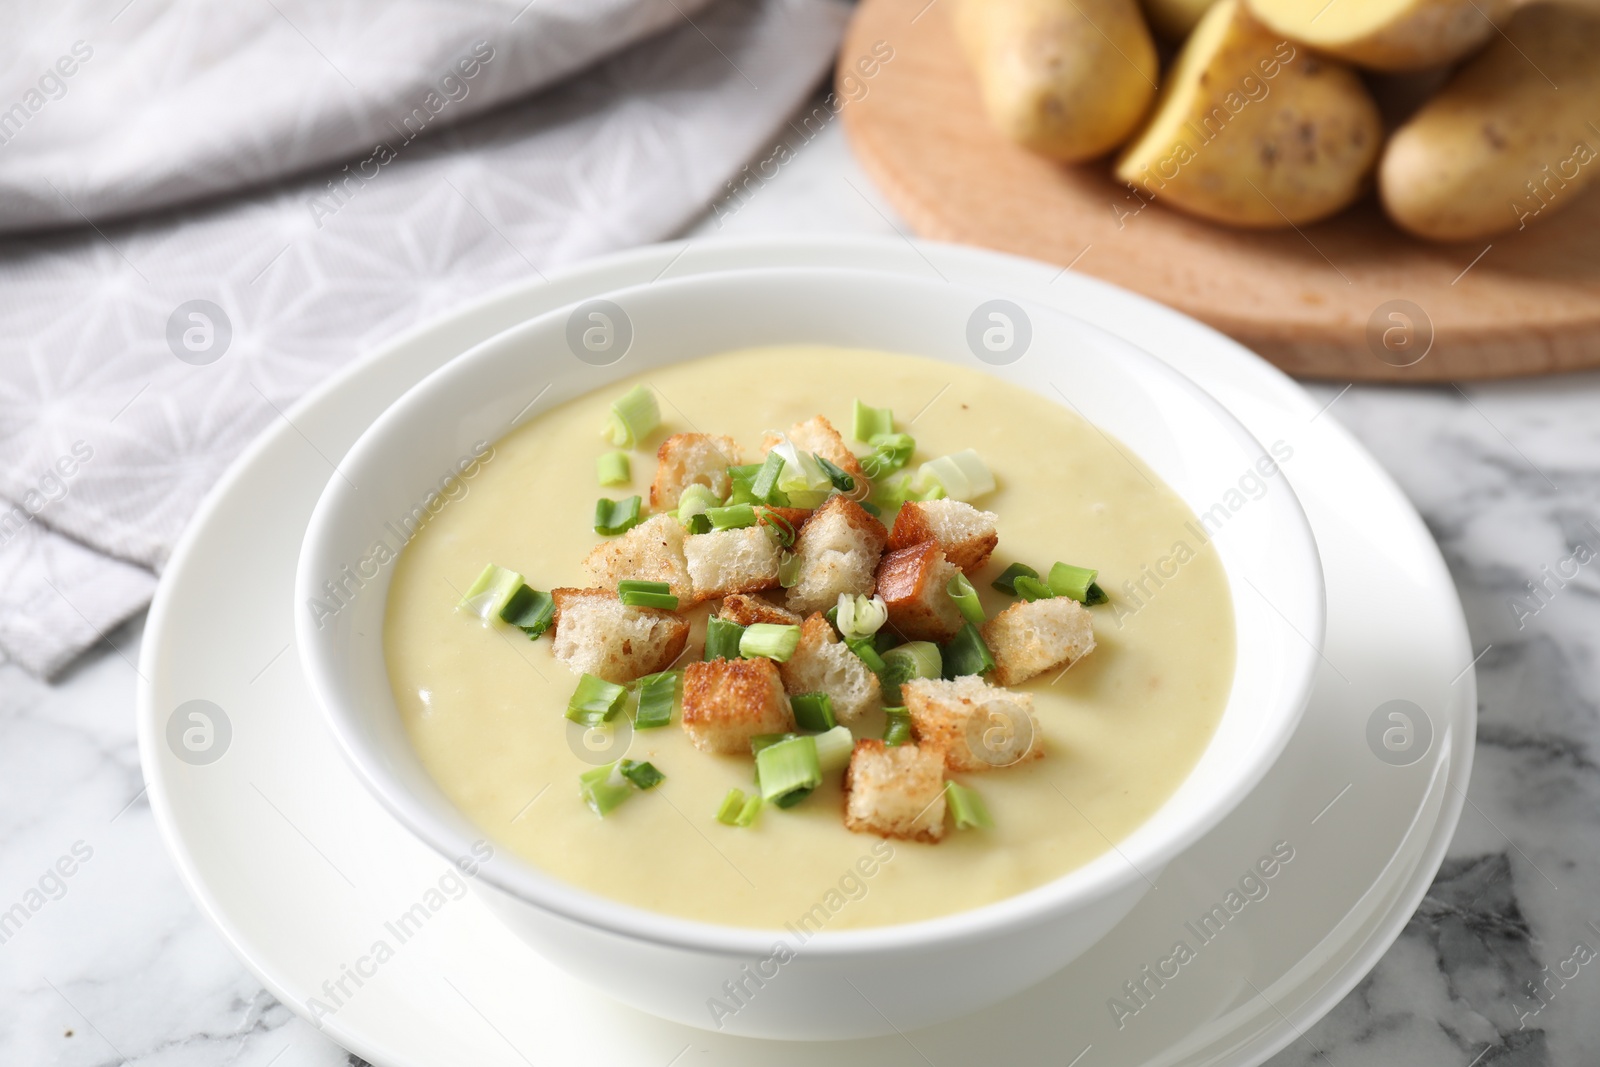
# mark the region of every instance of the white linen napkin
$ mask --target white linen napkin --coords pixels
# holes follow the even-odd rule
[[[41,676],[53,675],[149,601],[155,577],[200,498],[245,444],[330,371],[404,328],[500,283],[605,251],[667,237],[716,199],[728,177],[759,152],[827,70],[848,10],[833,0],[666,0],[667,19],[655,0],[519,4],[347,1],[298,7],[272,0],[297,35],[237,41],[216,64],[244,64],[229,74],[194,58],[163,71],[157,45],[139,46],[150,83],[177,76],[189,112],[230,120],[215,138],[173,134],[169,158],[146,143],[182,121],[180,105],[141,139],[77,116],[78,142],[45,126],[79,91],[87,99],[98,48],[9,143],[0,143],[0,229],[63,220],[61,201],[95,221],[64,231],[8,239],[0,264],[0,652]],[[382,97],[408,110],[387,114],[371,94],[351,96],[304,94],[264,84],[276,61],[255,48],[286,50],[303,35],[359,85],[389,84]],[[98,218],[169,202],[326,160],[343,137],[337,162],[248,195],[115,224]],[[629,41],[665,22],[665,28],[553,88],[438,132],[453,107],[462,116],[583,65],[609,41]],[[185,36],[176,8],[200,9],[218,19],[214,4],[134,2],[117,24],[146,4],[162,13],[145,23],[170,44]],[[489,10],[513,30],[536,15],[551,21],[529,38],[460,27]],[[414,100],[438,118],[409,140],[405,121]],[[0,78],[0,134],[16,82]],[[50,143],[16,160],[7,154],[33,136]],[[410,10],[406,32],[368,32]],[[261,127],[251,125],[252,84],[260,84]],[[445,60],[465,90],[437,81]]]

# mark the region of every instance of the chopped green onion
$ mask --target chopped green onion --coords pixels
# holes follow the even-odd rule
[[[770,508],[764,507],[757,510],[758,522],[780,548],[787,548],[793,545],[797,537],[797,533],[792,522],[780,513]]]
[[[523,575],[494,564],[488,564],[470,587],[457,605],[457,609],[486,622],[497,616],[523,585]]]
[[[869,478],[876,480],[902,469],[909,461],[915,449],[915,439],[910,435],[902,433],[883,433],[872,436],[871,441],[873,452],[860,460],[863,470]]]
[[[622,775],[617,761],[583,773],[579,775],[580,794],[590,808],[602,818],[633,795],[635,788],[631,782]]]
[[[716,815],[717,821],[726,825],[738,825],[737,821],[746,802],[746,794],[740,789],[736,787],[730,789],[718,809]]]
[[[794,732],[762,734],[752,736],[750,740],[752,755],[757,755],[764,749],[780,742],[809,735]]]
[[[711,525],[706,513],[709,508],[720,506],[722,502],[710,487],[696,483],[685,488],[680,496],[677,509],[677,517],[680,524],[691,534],[705,533],[710,531]]]
[[[1040,576],[1033,568],[1021,563],[1011,563],[992,584],[992,588],[1011,596],[1018,595],[1013,582],[1017,577],[1022,576],[1036,579]]]
[[[759,469],[751,486],[751,494],[758,502],[766,502],[776,489],[779,476],[783,469],[785,462],[783,456],[776,452],[770,452]]]
[[[739,649],[745,628],[737,623],[715,616],[707,618],[707,623],[704,654],[703,658],[708,661],[716,659],[740,659]]]
[[[779,741],[762,749],[755,756],[762,798],[785,807],[784,798],[803,789],[807,794],[822,782],[816,742],[809,735]]]
[[[1096,582],[1098,571],[1056,562],[1049,572],[1048,585],[1054,594],[1070,598],[1089,605],[1104,603],[1109,599]]]
[[[869,443],[874,436],[893,433],[893,418],[891,408],[870,407],[857,398],[854,402],[853,419],[853,437],[860,442]]]
[[[629,484],[631,480],[631,467],[628,453],[621,451],[613,451],[600,455],[597,460],[597,473],[598,481],[601,486],[616,486]]]
[[[780,662],[786,662],[793,654],[800,640],[800,626],[788,624],[754,623],[744,629],[739,641],[739,654],[744,658],[764,657]]]
[[[799,450],[786,435],[780,435],[780,440],[769,452],[768,463],[772,454],[780,455],[784,462],[777,480],[777,488],[790,496],[791,502],[800,507],[820,505],[821,499],[816,499],[814,503],[803,503],[794,499],[794,494],[804,494],[803,500],[809,501],[819,492],[824,498],[832,487],[831,481],[813,454]]]
[[[992,474],[974,449],[968,449],[921,464],[914,482],[914,488],[921,494],[936,486],[942,488],[946,496],[958,500],[969,501],[994,490],[996,485]]]
[[[619,765],[619,773],[640,790],[649,790],[664,780],[665,776],[650,762],[622,759]]]
[[[881,657],[886,667],[880,674],[884,701],[891,705],[902,704],[900,685],[914,678],[940,678],[942,671],[942,656],[937,645],[924,641],[911,641],[883,652]]]
[[[597,502],[595,511],[594,528],[597,533],[608,536],[624,533],[639,523],[641,516],[640,510],[641,498],[635,495],[619,501],[601,498]]]
[[[731,488],[729,497],[726,502],[728,505],[764,503],[772,506],[787,506],[791,503],[783,491],[773,488],[764,498],[758,498],[753,491],[754,482],[765,464],[751,464],[727,467]]]
[[[829,479],[832,486],[844,494],[854,491],[856,483],[853,476],[819,454],[815,457],[817,462]]]
[[[625,704],[627,691],[625,687],[585,673],[569,701],[566,718],[588,727],[597,726],[612,719]]]
[[[1049,585],[1039,579],[1026,576],[1017,576],[1013,582],[1017,595],[1028,601],[1033,601],[1052,598],[1056,595],[1052,590]]]
[[[500,611],[498,616],[505,622],[521,629],[532,639],[536,639],[548,629],[553,619],[554,601],[549,593],[533,589],[523,584]]]
[[[653,608],[670,611],[677,611],[679,604],[679,598],[667,590],[671,587],[664,583],[624,580],[619,583],[618,593],[621,603],[626,606]],[[626,588],[630,585],[637,586],[659,586],[660,589]]]
[[[757,515],[753,506],[747,503],[708,508],[705,514],[714,530],[721,530],[743,528],[755,525],[757,521]]]
[[[1086,606],[1094,606],[1110,602],[1109,596],[1098,583],[1094,581],[1088,588],[1086,598],[1083,602]]]
[[[660,423],[660,412],[654,393],[642,384],[636,386],[612,404],[609,418],[602,431],[602,435],[615,447],[630,449],[650,434]]]
[[[816,749],[819,768],[822,773],[827,774],[842,770],[848,765],[854,748],[855,740],[849,728],[842,725],[836,725],[812,738]]]
[[[873,642],[874,648],[880,655],[892,648],[905,643],[903,638],[888,628],[883,628],[873,635]]]
[[[763,804],[763,798],[757,794],[749,797],[744,803],[741,809],[735,818],[734,824],[742,828],[746,828],[752,825],[756,819]]]
[[[956,829],[983,828],[992,828],[994,823],[980,795],[975,791],[952,780],[945,783],[945,790],[947,806],[953,817]]]
[[[986,621],[984,610],[975,589],[965,574],[958,573],[948,582],[946,592],[955,602],[958,609],[965,620],[979,627]]]
[[[773,801],[776,806],[782,809],[788,809],[798,804],[811,794],[814,788],[799,788],[791,791]]]
[[[888,611],[885,603],[881,597],[841,593],[835,606],[834,624],[841,636],[847,640],[869,637],[879,631],[888,620]]]
[[[909,742],[912,738],[911,720],[907,709],[903,707],[885,707],[885,727],[883,741],[886,746],[895,747]]]
[[[837,725],[829,693],[824,692],[795,694],[791,698],[791,704],[796,723],[801,729],[819,732],[831,730]]]
[[[794,587],[799,582],[800,572],[800,559],[794,552],[786,550],[780,554],[778,573],[780,586],[786,589]]]
[[[881,517],[882,513],[882,509],[870,500],[862,500],[857,503],[864,511],[876,518]]]
[[[959,633],[942,647],[942,675],[946,680],[968,675],[980,675],[994,668],[996,664],[990,651],[976,627],[967,622]]]
[[[857,655],[870,670],[880,675],[886,670],[886,664],[882,657],[876,649],[873,638],[846,639],[845,643],[850,650]]]
[[[662,727],[670,724],[677,696],[679,672],[670,670],[645,676],[638,680],[638,704],[634,724],[637,729],[649,729]]]
[[[623,579],[618,582],[617,590],[619,594],[628,592],[661,593],[670,593],[670,584],[666,582],[637,579]]]

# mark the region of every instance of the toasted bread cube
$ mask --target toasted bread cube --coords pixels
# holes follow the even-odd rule
[[[877,675],[839,639],[832,626],[821,613],[812,613],[802,624],[800,642],[788,661],[778,667],[788,694],[822,692],[829,696],[837,721],[847,724],[855,722],[868,712],[881,706],[881,684]]]
[[[877,739],[857,740],[844,779],[845,806],[844,823],[852,832],[876,834],[883,837],[935,843],[943,837],[945,818],[945,756],[937,746],[910,744],[889,747]]]
[[[576,674],[588,673],[614,683],[626,683],[645,675],[667,669],[683,651],[691,629],[687,620],[675,612],[623,605],[614,590],[559,588],[552,591],[554,604],[552,652]]]
[[[642,580],[666,582],[682,604],[691,600],[692,588],[684,554],[685,535],[682,526],[670,515],[656,515],[613,540],[604,542],[595,547],[584,560],[585,577],[593,587],[615,590],[621,580]]]
[[[819,414],[811,419],[795,424],[788,432],[789,439],[799,450],[819,455],[859,480],[865,482],[866,476],[857,458],[845,440],[825,416]],[[781,440],[776,434],[768,434],[763,437],[762,447],[763,453],[769,452]]]
[[[747,593],[779,587],[780,550],[772,538],[758,526],[720,530],[685,537],[684,549],[694,602],[737,593]]]
[[[841,593],[870,595],[874,592],[876,570],[888,533],[879,521],[854,502],[841,495],[833,495],[800,528],[793,550],[798,562],[798,581],[788,592],[787,605],[790,610],[806,614],[833,606]]]
[[[890,550],[910,547],[931,539],[937,541],[947,560],[970,575],[985,563],[998,543],[997,515],[952,498],[921,502],[911,501],[903,505],[897,515],[887,544]]]
[[[962,629],[964,620],[954,600],[948,593],[947,584],[961,571],[946,559],[937,542],[930,539],[919,544],[888,552],[881,558],[876,577],[876,588],[888,609],[888,624],[894,632],[908,640],[947,641]]]
[[[759,596],[742,594],[730,594],[723,600],[717,615],[723,619],[745,626],[761,623],[783,625],[796,625],[802,623],[802,617]]]
[[[731,437],[698,433],[679,433],[666,438],[657,451],[658,466],[648,495],[653,510],[670,510],[676,508],[683,490],[692,484],[706,485],[721,499],[726,500],[732,488],[727,468],[741,464],[740,446]]]
[[[775,664],[768,658],[700,661],[688,663],[684,673],[682,724],[692,743],[703,752],[750,755],[750,739],[756,735],[794,731],[796,725]]]
[[[1070,666],[1094,649],[1095,643],[1091,613],[1077,601],[1064,596],[1031,601],[1019,601],[986,622],[980,631],[996,662],[990,676],[998,685],[1014,685],[1047,671]]]
[[[1033,713],[1033,696],[989,685],[981,677],[970,675],[951,680],[913,679],[901,687],[916,743],[935,745],[944,750],[947,769],[956,773],[1001,768],[1038,759],[1044,755],[1043,737]]]

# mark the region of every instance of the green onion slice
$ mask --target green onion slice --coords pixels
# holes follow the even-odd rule
[[[854,491],[856,485],[854,477],[819,454],[815,457],[818,464],[828,477],[830,482],[833,487],[843,493],[848,493]]]
[[[910,435],[902,433],[881,433],[873,436],[870,441],[873,447],[873,452],[860,460],[863,470],[869,478],[876,480],[902,469],[909,461],[915,449],[915,439]]]
[[[641,791],[651,789],[664,780],[665,776],[650,762],[624,759],[619,762],[619,773]]]
[[[1028,601],[1032,601],[1052,598],[1056,595],[1048,584],[1041,580],[1023,575],[1019,575],[1014,580],[1013,584],[1017,595]]]
[[[886,746],[895,747],[910,742],[912,738],[911,720],[907,709],[903,707],[885,707],[885,727],[883,741]]]
[[[1089,605],[1103,603],[1109,599],[1096,582],[1098,571],[1057,562],[1051,568],[1048,578],[1049,587],[1055,595],[1067,597]]]
[[[611,405],[610,415],[601,433],[614,447],[630,449],[650,434],[660,423],[660,412],[654,393],[642,384],[635,387]]]
[[[597,502],[595,511],[594,528],[596,532],[606,536],[618,535],[625,532],[638,524],[641,517],[641,498],[636,495],[617,501],[601,497]]]
[[[832,482],[813,454],[802,451],[785,435],[780,435],[780,441],[770,449],[767,462],[771,462],[771,455],[782,456],[783,463],[777,479],[777,488],[790,496],[791,503],[803,507],[816,505],[796,502],[793,495],[799,493],[812,495],[820,493],[824,496],[832,489]]]
[[[914,488],[922,494],[936,486],[942,489],[945,495],[956,500],[969,501],[993,491],[996,487],[994,476],[975,450],[967,449],[922,464],[914,481]]]
[[[494,564],[488,564],[469,588],[457,606],[457,610],[487,622],[500,613],[523,585],[523,578],[521,574]]]
[[[745,628],[734,622],[716,616],[712,616],[707,619],[705,646],[703,658],[708,661],[716,659],[740,659],[740,646]]]
[[[619,597],[622,604],[626,606],[652,608],[675,612],[679,605],[679,598],[669,592],[663,592],[640,590],[622,590],[620,586],[627,583],[619,583]],[[640,583],[644,584],[659,584],[657,583]]]
[[[947,584],[947,593],[955,602],[961,614],[966,621],[976,626],[981,626],[986,620],[984,610],[975,589],[965,574],[958,573]]]
[[[786,807],[783,800],[791,794],[803,790],[808,793],[822,782],[816,741],[808,735],[783,740],[761,749],[755,756],[762,798]]]
[[[779,567],[778,571],[780,586],[786,589],[791,588],[798,583],[800,575],[800,559],[794,552],[786,550],[780,554]]]
[[[891,705],[902,704],[900,685],[914,678],[940,678],[943,670],[943,658],[937,645],[924,641],[912,641],[887,650],[880,655],[886,667],[880,673],[884,701]]]
[[[795,694],[791,698],[791,704],[796,723],[801,729],[819,732],[831,730],[838,724],[832,708],[831,696],[825,692]]]
[[[916,497],[911,488],[912,479],[910,474],[904,472],[885,477],[873,475],[871,467],[863,459],[863,466],[869,477],[875,477],[869,501],[885,512],[895,511],[907,501]]]
[[[968,675],[980,675],[994,668],[996,664],[990,651],[976,627],[968,622],[956,636],[942,647],[942,675],[946,680]]]
[[[876,518],[881,517],[882,513],[882,508],[870,500],[862,500],[857,503],[864,511]]]
[[[994,823],[980,795],[975,791],[952,780],[945,783],[946,804],[953,817],[956,829],[983,828],[992,828]]]
[[[754,623],[744,629],[739,641],[739,655],[745,658],[766,658],[785,663],[793,654],[800,640],[800,626],[791,624]]]
[[[754,507],[747,503],[708,508],[705,514],[714,530],[738,529],[755,525],[758,517]]]
[[[589,807],[602,818],[633,795],[635,787],[621,772],[618,761],[595,768],[579,775],[580,794]]]
[[[787,548],[793,545],[797,536],[794,525],[783,515],[767,507],[757,508],[757,520],[767,534],[772,537],[779,547]]]
[[[709,508],[721,506],[722,502],[708,486],[695,483],[685,488],[680,496],[677,509],[677,517],[680,524],[690,533],[708,533],[712,526],[705,514]]]
[[[597,726],[612,719],[625,704],[627,691],[625,687],[585,673],[569,701],[566,717],[571,720],[587,727]]]
[[[505,622],[521,629],[532,639],[536,639],[548,629],[553,619],[554,601],[549,593],[533,589],[523,584],[500,611],[498,616]]]
[[[648,729],[663,727],[670,724],[678,693],[679,671],[670,670],[642,677],[638,681],[638,705],[635,718],[635,728]]]
[[[848,765],[855,743],[853,736],[849,728],[842,725],[836,725],[812,738],[816,749],[819,768],[822,773],[827,774],[843,770]]]
[[[740,789],[736,787],[729,790],[718,809],[716,816],[717,821],[726,825],[738,825],[738,818],[746,803],[746,794]]]
[[[876,649],[873,638],[848,639],[845,642],[847,647],[873,671],[881,676],[886,669],[885,661]]]
[[[755,821],[763,805],[763,798],[757,794],[748,797],[744,802],[742,807],[734,819],[734,824],[743,828],[751,826]]]
[[[869,444],[875,436],[893,433],[893,417],[891,408],[879,408],[866,405],[857,397],[854,402],[853,419],[853,437],[858,441]]]
[[[631,467],[628,453],[621,451],[612,451],[599,456],[596,463],[598,483],[602,486],[612,486],[627,485],[631,480]]]
[[[1000,574],[992,584],[992,588],[1011,596],[1018,595],[1013,582],[1017,577],[1022,576],[1036,579],[1040,576],[1033,568],[1021,563],[1012,563]]]
[[[809,736],[796,732],[761,734],[752,736],[750,740],[752,755],[757,755],[764,749],[780,742],[800,737]]]
[[[751,495],[758,501],[766,503],[777,487],[778,479],[785,464],[784,457],[775,451],[769,453],[757,473],[751,485]]]
[[[882,628],[888,619],[887,607],[881,596],[856,595],[841,593],[835,606],[834,624],[841,636],[848,641],[872,636]]]

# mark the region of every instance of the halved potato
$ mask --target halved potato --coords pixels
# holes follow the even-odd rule
[[[983,103],[992,123],[1008,138],[1039,154],[1067,163],[1101,157],[1131,136],[1155,96],[1159,67],[1154,45],[1136,0],[958,0],[953,13],[957,36],[978,79]]]
[[[1411,70],[1454,61],[1477,49],[1496,33],[1495,26],[1511,12],[1514,0],[1247,0],[1253,14],[1271,30],[1324,53],[1366,67],[1381,70]]]
[[[1600,114],[1600,13],[1570,5],[1544,3],[1520,10],[1505,28],[1506,35],[1457,72],[1438,94],[1392,135],[1379,167],[1379,191],[1386,211],[1397,225],[1418,236],[1445,241],[1481,238],[1543,220],[1577,198],[1600,174]]]
[[[1222,0],[1206,14],[1180,54],[1145,129],[1116,162],[1115,174],[1156,200],[1209,219],[1242,227],[1271,228],[1310,222],[1336,212],[1356,199],[1378,154],[1382,133],[1378,109],[1358,77],[1346,66],[1315,56],[1263,28],[1244,12],[1238,0]]]

